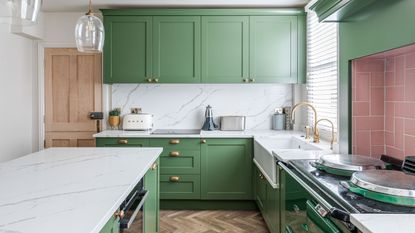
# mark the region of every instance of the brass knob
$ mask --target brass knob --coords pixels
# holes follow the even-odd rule
[[[253,78],[250,78],[249,80],[250,82],[254,82],[257,81]]]
[[[243,82],[247,83],[248,81],[249,83],[249,80],[245,78],[244,80],[243,78]]]
[[[151,168],[151,170],[156,170],[158,166],[158,164],[156,163],[154,163]]]
[[[114,215],[115,217],[119,217],[120,219],[124,218],[125,214],[123,210],[119,210],[115,212]]]
[[[128,139],[120,139],[119,141],[118,139],[118,144],[128,144]]]
[[[178,139],[172,139],[168,142],[171,144],[179,144],[180,142],[180,140]]]
[[[156,78],[155,77],[154,82],[158,83],[160,81],[158,80],[160,79]]]
[[[152,82],[152,79],[150,78],[149,77],[146,81],[150,83]]]
[[[201,143],[203,144],[207,143],[207,140],[205,139],[201,139]]]
[[[178,151],[172,151],[169,153],[170,157],[175,157],[180,156],[180,152]]]
[[[259,177],[262,181],[264,178],[264,177],[260,172]]]
[[[180,179],[180,177],[178,176],[172,176],[168,179],[172,182],[178,182]]]

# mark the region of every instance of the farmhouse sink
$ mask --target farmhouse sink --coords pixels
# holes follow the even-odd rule
[[[323,155],[324,148],[318,144],[314,144],[305,140],[299,136],[286,136],[264,137],[255,137],[254,146],[254,162],[261,171],[268,181],[274,188],[278,188],[277,165],[277,158],[273,155],[273,151],[281,151],[281,153],[285,153],[286,156],[299,157],[304,154],[316,154],[313,152],[321,152]]]

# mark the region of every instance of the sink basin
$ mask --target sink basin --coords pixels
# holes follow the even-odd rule
[[[304,140],[299,137],[293,136],[287,136],[283,137],[256,137],[254,144],[254,162],[259,168],[263,174],[274,188],[278,188],[277,165],[276,166],[277,160],[272,151],[283,150],[289,150],[293,153],[301,153],[307,151],[322,151],[323,149],[317,145],[311,143]]]

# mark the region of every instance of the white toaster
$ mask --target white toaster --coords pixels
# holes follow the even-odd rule
[[[153,127],[153,116],[152,114],[144,113],[131,113],[133,114],[128,114],[123,117],[123,121],[122,126],[123,130],[151,130]]]

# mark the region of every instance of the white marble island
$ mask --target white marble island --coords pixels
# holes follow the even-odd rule
[[[25,156],[17,159],[0,164],[0,232],[17,233],[94,233],[99,232],[114,213],[122,202],[161,154],[163,148],[52,148]]]

